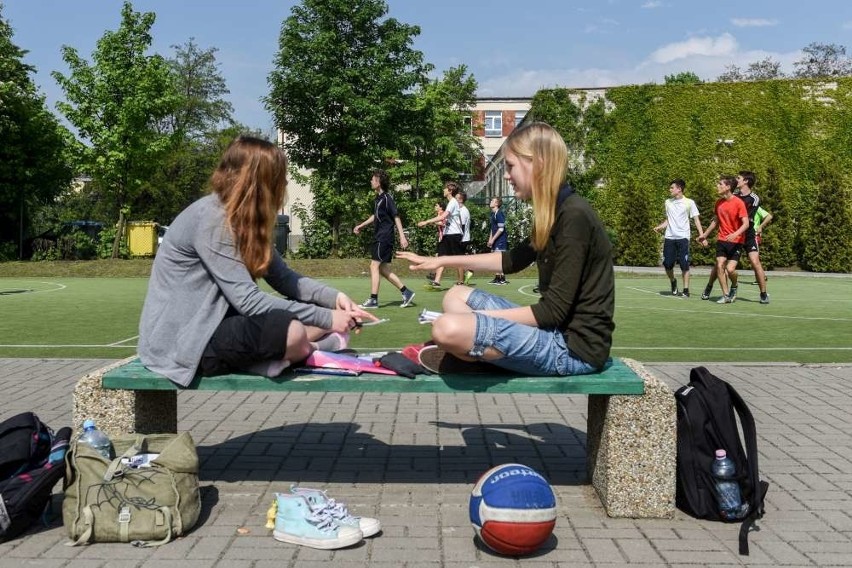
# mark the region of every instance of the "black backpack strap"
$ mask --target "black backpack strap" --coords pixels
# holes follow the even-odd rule
[[[764,515],[764,498],[768,488],[768,483],[760,480],[759,475],[757,444],[757,438],[753,416],[750,410],[741,397],[732,386],[727,385],[730,398],[739,418],[745,440],[746,452],[748,464],[748,475],[752,489],[752,493],[750,497],[750,511],[741,527],[739,537],[739,554],[744,555],[749,555],[748,534],[755,521]]]

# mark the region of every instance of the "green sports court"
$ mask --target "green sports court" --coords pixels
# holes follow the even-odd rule
[[[852,278],[807,275],[769,276],[770,305],[758,304],[758,290],[750,272],[742,271],[738,299],[734,304],[718,305],[714,301],[721,294],[717,285],[709,302],[699,298],[707,273],[694,269],[691,298],[671,297],[667,280],[660,269],[659,274],[619,273],[616,279],[616,327],[612,355],[656,362],[691,361],[716,362],[793,362],[813,364],[852,363]],[[0,357],[75,358],[121,358],[135,353],[138,320],[147,284],[146,278],[0,277]],[[366,328],[350,342],[353,348],[376,350],[398,349],[407,344],[425,341],[429,336],[428,325],[418,325],[417,316],[422,309],[439,310],[443,293],[424,290],[413,274],[404,279],[416,293],[413,307],[399,308],[399,293],[383,282],[376,316],[389,321]],[[534,278],[511,278],[508,286],[489,286],[490,276],[475,277],[472,283],[522,304],[535,302]],[[363,277],[322,279],[360,302],[369,295],[369,278]]]

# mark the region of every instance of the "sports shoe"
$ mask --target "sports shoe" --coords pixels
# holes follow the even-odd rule
[[[533,293],[539,293],[540,291],[540,287],[538,286],[536,286],[532,288]]]
[[[409,306],[412,302],[415,295],[413,291],[409,289],[404,293],[402,295],[402,301],[400,307],[404,308]]]
[[[488,284],[497,285],[498,285],[501,283],[498,277],[496,275],[493,279],[488,282]]]
[[[304,497],[314,512],[326,512],[341,526],[359,529],[365,538],[376,535],[381,529],[381,522],[375,518],[352,516],[345,505],[328,496],[326,492],[318,489],[305,488],[292,485],[290,489],[292,494]]]
[[[718,304],[724,304],[733,303],[733,299],[729,296],[723,295],[723,296],[719,298],[716,302]]]
[[[760,293],[760,303],[763,304],[769,304],[770,302],[768,293],[762,292],[764,293]]]
[[[498,285],[508,285],[509,283],[510,282],[506,280],[504,276],[503,278],[502,278],[498,281]]]
[[[473,276],[473,271],[468,270],[464,272],[464,276],[463,283],[464,285],[468,285]]]
[[[274,538],[279,541],[325,550],[342,548],[356,544],[363,539],[363,533],[359,528],[340,524],[327,509],[314,510],[304,496],[277,492],[272,506],[267,513],[267,528],[272,524]]]
[[[671,293],[673,296],[677,296],[678,294],[677,282],[676,280],[672,280],[670,281],[671,287]]]
[[[370,297],[364,302],[359,306],[366,309],[374,309],[379,307],[379,305],[377,299],[375,298]]]
[[[737,295],[738,287],[734,286],[732,286],[729,293],[730,303],[733,303],[736,299]]]
[[[690,293],[688,288],[686,288],[682,291],[681,296],[685,298],[689,298],[690,297]]]
[[[483,361],[468,361],[460,359],[442,349],[436,345],[427,345],[420,350],[418,354],[418,359],[421,366],[434,373],[440,374],[444,373],[453,374],[475,374],[484,375],[506,374],[511,372],[490,363]]]
[[[441,289],[441,285],[440,283],[436,281],[432,281],[430,284],[430,286],[434,289],[440,290]]]
[[[712,288],[708,287],[707,286],[701,296],[702,301],[703,300],[709,300],[711,292],[712,292]]]

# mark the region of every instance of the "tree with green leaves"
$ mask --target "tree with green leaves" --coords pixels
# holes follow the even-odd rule
[[[234,122],[232,105],[225,98],[229,91],[216,59],[217,48],[201,49],[192,38],[184,44],[172,46],[175,54],[167,60],[177,87],[178,101],[174,110],[159,123],[160,132],[175,139],[172,151],[163,157],[159,167],[143,185],[130,205],[135,215],[167,224],[183,209],[202,195],[211,172],[215,167],[225,147],[238,135],[248,129]]]
[[[39,93],[29,75],[36,70],[22,61],[26,52],[13,42],[13,29],[3,17],[0,4],[0,141],[0,243],[0,260],[20,258],[23,252],[23,239],[28,230],[33,208],[49,203],[70,183],[72,176],[67,150],[70,134],[46,108],[44,97]]]
[[[113,247],[113,257],[117,257],[126,220],[127,206],[138,193],[145,181],[157,167],[163,155],[173,147],[176,133],[168,134],[161,131],[162,122],[175,111],[180,100],[169,64],[162,56],[146,54],[152,43],[151,29],[157,16],[152,12],[135,12],[130,2],[124,2],[121,12],[121,23],[117,31],[107,31],[98,41],[90,63],[79,56],[74,47],[62,46],[63,59],[70,69],[69,76],[54,71],[53,76],[63,90],[67,101],[57,104],[60,110],[85,141],[79,148],[82,169],[102,187],[118,221]]]
[[[175,51],[174,56],[166,60],[172,71],[180,100],[178,106],[164,121],[163,125],[167,132],[178,132],[192,140],[203,140],[220,129],[234,126],[233,107],[224,97],[230,93],[216,59],[217,48],[200,49],[193,37],[184,44],[171,46]]]
[[[442,188],[445,181],[458,178],[460,174],[470,174],[481,153],[481,146],[466,120],[476,103],[477,82],[464,65],[448,69],[440,79],[425,81],[416,89],[413,101],[413,111],[410,117],[411,123],[401,135],[395,147],[402,162],[392,171],[394,183],[408,183],[414,190],[413,199],[418,200],[423,196],[442,197]],[[432,215],[430,202],[427,214]]]
[[[745,71],[733,64],[726,66],[726,71],[717,78],[718,82],[759,81],[783,78],[785,75],[781,70],[781,66],[780,62],[770,57],[767,57],[761,60],[749,63]]]
[[[388,6],[383,0],[302,0],[283,23],[273,70],[269,76],[270,92],[265,101],[279,129],[286,134],[285,147],[293,164],[312,170],[323,183],[314,186],[314,214],[330,222],[333,247],[337,248],[341,224],[362,215],[371,197],[368,184],[370,170],[383,164],[387,150],[395,147],[411,122],[413,89],[421,83],[429,68],[423,62],[422,53],[412,48],[413,39],[420,33],[419,28],[388,17]]]
[[[690,71],[686,71],[678,73],[664,76],[664,81],[666,85],[685,85],[700,84],[703,82],[698,75]]]

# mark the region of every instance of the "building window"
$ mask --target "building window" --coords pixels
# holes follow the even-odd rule
[[[472,134],[473,132],[473,117],[468,115],[463,117],[465,129],[470,133]]]
[[[524,119],[527,111],[521,110],[517,110],[519,111],[515,111],[515,127],[518,127]]]
[[[502,111],[485,111],[485,137],[502,137]]]

